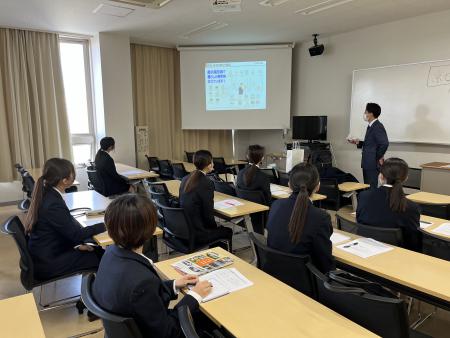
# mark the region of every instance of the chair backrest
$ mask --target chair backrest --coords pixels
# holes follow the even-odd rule
[[[445,260],[450,261],[450,241],[439,237],[423,230],[424,229],[419,229],[422,233],[422,252],[425,254]]]
[[[148,161],[149,166],[149,170],[152,171],[159,172],[160,168],[159,167],[158,159],[157,157],[153,157],[151,156],[145,155]]]
[[[307,255],[296,255],[285,253],[270,248],[266,245],[264,236],[256,233],[250,233],[249,236],[256,253],[257,259],[257,267],[274,277],[312,298],[315,298],[315,288],[314,281],[311,274],[306,265],[310,261],[310,257]]]
[[[168,178],[172,179],[173,177],[173,172],[171,162],[168,160],[158,160],[158,164],[160,169],[159,173],[162,178]]]
[[[164,231],[168,233],[171,236],[175,238],[188,243],[193,246],[194,242],[194,234],[193,229],[185,212],[183,208],[176,208],[165,206],[156,201],[156,206],[160,209],[164,219]]]
[[[408,176],[406,180],[403,184],[403,186],[407,188],[416,189],[420,190],[421,182],[421,173],[422,169],[416,168],[409,168],[408,171]]]
[[[154,203],[158,202],[163,205],[168,206],[170,206],[170,194],[165,183],[161,182],[148,182],[148,183],[150,198],[153,202]]]
[[[236,196],[236,191],[233,183],[231,182],[226,182],[214,180],[212,180],[214,184],[215,191],[216,191],[232,196]]]
[[[403,236],[402,229],[398,228],[386,228],[375,226],[370,226],[362,224],[357,223],[356,234],[366,237],[372,238],[378,241],[389,244],[397,246],[403,246]]]
[[[279,178],[278,171],[274,168],[260,168],[260,171],[266,175],[268,176],[270,183],[277,184],[279,184]]]
[[[186,156],[187,160],[187,162],[192,163],[193,163],[193,160],[194,152],[191,152],[185,151]]]
[[[357,234],[356,233],[357,227],[357,223],[355,222],[350,221],[340,216],[341,215],[336,214],[337,226],[338,229],[348,232]]]
[[[340,192],[338,186],[338,182],[336,178],[321,178],[320,181],[320,188],[318,192],[320,194],[327,196],[327,201],[331,201],[335,204],[338,210],[341,207],[339,206],[340,200]]]
[[[92,291],[92,285],[95,279],[94,273],[88,273],[82,277],[81,293],[81,297],[87,309],[95,315],[102,319],[103,324],[105,331],[105,337],[110,338],[142,338],[142,335],[134,319],[120,316],[106,311],[98,305],[93,296]]]
[[[289,173],[281,172],[278,171],[279,179],[279,185],[288,186],[289,186]]]
[[[24,288],[29,291],[33,290],[34,282],[34,268],[33,261],[28,249],[28,238],[25,232],[24,227],[18,216],[14,216],[7,219],[2,228],[3,232],[12,236],[14,240],[19,251],[20,256],[20,260],[19,264],[21,272],[21,282]]]
[[[34,178],[31,175],[28,171],[25,170],[21,172],[22,182],[22,191],[25,192],[28,198],[31,198],[33,190],[34,190],[35,182]]]
[[[173,178],[178,180],[182,180],[185,176],[189,174],[186,170],[183,163],[172,163]]]
[[[421,214],[429,216],[438,218],[449,219],[450,217],[450,205],[437,205],[425,204],[421,204],[420,209],[421,207]]]
[[[227,172],[227,167],[225,161],[223,157],[213,157],[214,171],[218,174],[226,174]]]
[[[364,290],[359,288],[345,286],[330,279],[318,271],[312,264],[308,264],[309,269],[316,282],[317,300],[324,305],[380,336],[388,338],[409,338],[409,328],[406,307],[404,301],[396,298],[391,298],[374,295],[368,293]]]
[[[88,166],[86,169],[87,174],[88,178],[88,186],[93,188],[94,190],[103,195],[105,195],[105,191],[104,184],[102,179],[97,173],[96,169],[92,166]]]
[[[267,205],[269,201],[266,201],[263,193],[259,190],[249,190],[243,189],[236,187],[236,195],[240,198],[260,204]]]
[[[184,306],[179,306],[177,309],[178,317],[180,324],[182,330],[185,337],[188,338],[199,338],[199,336],[196,331],[191,313],[188,307],[186,305]]]

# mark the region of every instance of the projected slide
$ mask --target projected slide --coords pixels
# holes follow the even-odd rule
[[[253,61],[249,62],[205,63],[205,87],[206,111],[225,110],[243,110],[266,109],[266,61]]]

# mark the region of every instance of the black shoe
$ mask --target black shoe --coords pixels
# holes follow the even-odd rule
[[[100,319],[100,318],[91,312],[89,311],[87,311],[87,315],[89,323],[90,322],[92,322],[96,320]]]

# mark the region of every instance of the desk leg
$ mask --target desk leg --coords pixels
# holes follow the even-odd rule
[[[248,236],[249,234],[254,232],[250,215],[245,215],[244,220],[245,218],[245,223],[247,231]],[[257,258],[255,249],[253,244],[250,240],[250,236],[249,239],[253,254],[253,259],[250,263],[253,265],[256,265],[256,262]]]
[[[357,207],[357,193],[355,190],[352,194],[352,203],[353,211],[356,211]]]

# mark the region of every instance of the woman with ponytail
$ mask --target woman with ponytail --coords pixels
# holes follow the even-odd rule
[[[263,173],[259,168],[264,158],[264,147],[257,145],[249,145],[247,153],[247,157],[249,164],[244,169],[240,170],[237,176],[237,180],[236,184],[238,188],[245,190],[257,191],[261,191],[263,193],[266,205],[270,205],[271,199],[270,182],[268,176]]]
[[[420,225],[420,210],[417,204],[407,199],[403,190],[403,183],[407,178],[409,169],[407,164],[404,160],[397,158],[388,158],[384,163],[380,169],[378,189],[372,189],[359,193],[357,211],[356,215],[358,223],[374,226],[389,228],[401,228],[403,233],[404,247],[408,249],[421,252],[421,234],[418,229]]]
[[[271,207],[267,224],[268,236],[267,242],[268,246],[274,249],[288,253],[302,255],[310,255],[313,264],[321,271],[325,273],[334,268],[334,262],[332,256],[332,245],[330,237],[333,232],[330,215],[325,211],[314,206],[310,199],[311,195],[319,190],[320,182],[318,171],[313,165],[306,163],[302,163],[295,166],[290,173],[289,185],[293,192],[289,198],[276,200]]]
[[[196,231],[196,240],[197,244],[205,243],[217,239],[227,239],[231,248],[232,229],[216,225],[214,217],[214,184],[206,175],[213,171],[213,161],[212,154],[207,150],[200,150],[194,153],[193,160],[196,170],[183,178],[180,187],[179,195],[181,207],[185,210],[187,216],[190,220]]]
[[[82,269],[97,268],[103,250],[86,245],[83,242],[95,235],[106,231],[103,223],[83,228],[72,216],[62,196],[65,190],[72,185],[75,178],[75,171],[72,163],[68,160],[57,158],[52,158],[45,162],[42,175],[37,181],[34,188],[30,207],[25,222],[25,231],[29,236],[28,247],[34,263],[35,278],[45,280]]]

